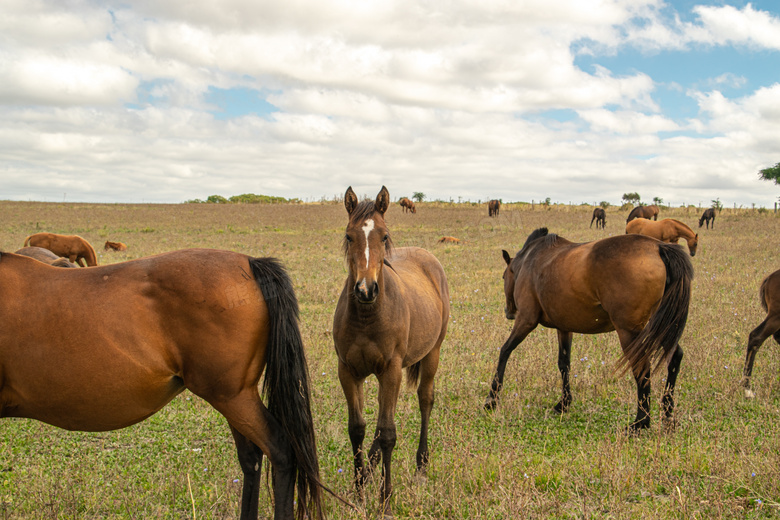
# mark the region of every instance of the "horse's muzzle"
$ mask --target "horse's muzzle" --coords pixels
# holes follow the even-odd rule
[[[371,304],[376,301],[379,291],[378,283],[375,281],[367,282],[364,278],[355,285],[354,292],[358,302],[364,304]]]

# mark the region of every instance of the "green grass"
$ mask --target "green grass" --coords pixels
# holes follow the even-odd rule
[[[543,226],[571,240],[586,241],[622,233],[626,212],[608,209],[606,231],[589,229],[592,207],[504,205],[499,219],[488,219],[486,206],[421,204],[416,215],[404,214],[394,204],[387,216],[396,246],[413,245],[429,248],[441,261],[449,278],[452,316],[437,378],[437,397],[430,429],[431,460],[426,479],[415,475],[414,460],[420,420],[414,392],[403,389],[396,416],[399,439],[394,453],[395,491],[393,505],[397,518],[503,519],[518,518],[777,518],[780,513],[780,390],[778,347],[770,338],[758,354],[753,381],[757,399],[746,401],[739,386],[748,334],[764,317],[756,292],[763,277],[778,268],[777,253],[780,220],[771,213],[723,210],[713,231],[696,227],[700,211],[663,208],[661,216],[679,218],[700,232],[689,321],[681,342],[685,352],[677,393],[677,430],[666,434],[658,421],[661,375],[653,380],[653,426],[637,439],[624,438],[623,429],[636,413],[634,379],[613,374],[620,349],[615,334],[574,337],[572,361],[573,405],[562,418],[551,410],[560,397],[556,331],[539,327],[516,349],[509,362],[500,408],[490,415],[482,410],[499,349],[511,329],[503,313],[502,248],[514,253],[534,228]],[[347,212],[339,205],[124,205],[0,202],[0,250],[20,249],[26,236],[39,231],[80,234],[96,247],[101,265],[188,247],[212,247],[280,258],[289,269],[302,308],[302,326],[312,380],[313,408],[323,480],[338,492],[354,500],[345,402],[338,381],[331,333],[333,312],[346,275],[341,246]],[[226,421],[204,401],[184,392],[153,418],[121,431],[93,434],[63,431],[32,420],[0,420],[0,518],[192,518],[227,518],[238,518],[241,476]],[[353,513],[330,498],[326,505],[331,518],[374,518],[378,509],[378,482],[373,481],[365,509]],[[376,418],[376,379],[366,382],[368,431],[372,433]],[[128,252],[102,252],[104,240],[125,241]],[[268,489],[261,490],[261,518],[272,514]],[[461,246],[435,243],[444,234],[463,239]]]

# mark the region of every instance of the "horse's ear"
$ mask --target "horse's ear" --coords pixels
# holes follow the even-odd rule
[[[508,266],[510,264],[512,259],[508,252],[506,250],[502,250],[502,254],[504,259]]]
[[[375,203],[375,208],[380,214],[384,215],[389,206],[390,202],[390,198],[389,193],[386,187],[382,185],[382,187],[376,198]]]
[[[344,201],[347,212],[351,214],[358,205],[358,199],[356,195],[350,186],[347,190],[345,194]]]

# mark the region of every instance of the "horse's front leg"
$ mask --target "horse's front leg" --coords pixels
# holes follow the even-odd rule
[[[574,333],[557,330],[559,346],[558,361],[558,367],[561,374],[562,382],[562,397],[560,401],[554,408],[556,412],[561,413],[566,412],[572,400],[569,377],[570,373],[571,346]]]
[[[402,359],[394,358],[383,372],[378,377],[379,382],[378,395],[379,405],[377,427],[374,440],[369,451],[369,460],[372,467],[377,463],[381,450],[382,468],[382,486],[380,496],[384,518],[392,518],[393,516],[390,500],[392,495],[392,473],[391,469],[392,455],[396,441],[396,427],[394,417],[402,379]]]
[[[346,365],[339,360],[338,375],[347,402],[348,412],[348,432],[353,452],[354,473],[356,490],[360,500],[364,498],[363,491],[366,478],[366,470],[364,466],[362,445],[365,436],[366,422],[362,415],[362,411],[364,404],[363,384],[364,380],[355,379]]]
[[[674,410],[674,391],[677,378],[679,374],[681,362],[683,358],[683,348],[678,344],[676,349],[670,360],[668,365],[667,378],[664,394],[662,400],[662,405],[664,412],[664,422],[667,429],[674,429],[674,424],[673,416]]]
[[[536,327],[537,323],[520,320],[516,320],[509,337],[501,347],[495,375],[492,381],[491,389],[484,405],[485,410],[494,410],[497,406],[499,398],[499,394],[502,387],[507,362],[511,354],[514,350],[532,330]]]

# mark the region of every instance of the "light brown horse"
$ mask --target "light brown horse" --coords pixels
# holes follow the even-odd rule
[[[761,284],[759,292],[759,298],[762,306],[767,312],[765,319],[749,334],[747,351],[744,369],[744,378],[742,383],[745,390],[745,396],[749,398],[755,397],[750,384],[755,357],[760,347],[769,336],[773,336],[776,342],[780,344],[780,270],[777,270],[766,277]]]
[[[600,207],[596,207],[598,208],[594,208],[590,225],[591,229],[595,219],[597,230],[600,226],[604,230],[606,223],[606,213],[604,209]]]
[[[79,268],[77,264],[72,263],[67,259],[58,256],[47,249],[36,247],[24,247],[14,252],[16,254],[33,258],[43,263],[57,267],[72,268]]]
[[[227,419],[232,431],[244,477],[241,520],[257,519],[262,459],[265,454],[273,468],[274,519],[293,519],[296,481],[298,493],[297,517],[321,518],[321,488],[311,412],[306,361],[298,324],[298,306],[289,277],[275,259],[249,257],[231,252],[195,248],[89,269],[54,269],[28,257],[6,253],[0,254],[0,344],[0,417],[28,417],[70,430],[103,431],[123,428],[148,418],[186,388],[207,401]],[[264,406],[257,385],[264,371]]]
[[[450,236],[443,236],[436,242],[441,243],[445,243],[460,244],[461,240],[457,238]]]
[[[414,214],[416,213],[416,209],[415,205],[413,201],[405,197],[404,197],[400,199],[399,203],[402,208],[403,208],[403,212],[405,213],[408,211],[412,211],[410,212]]]
[[[632,371],[637,385],[637,416],[627,429],[631,434],[650,425],[650,378],[652,361],[656,359],[656,371],[664,360],[669,364],[663,403],[666,424],[673,424],[674,390],[683,354],[678,342],[686,324],[693,271],[690,261],[679,246],[665,243],[640,235],[619,235],[593,242],[576,244],[540,228],[531,233],[521,250],[512,258],[507,251],[503,251],[506,268],[503,275],[507,318],[515,321],[509,337],[501,348],[496,371],[485,407],[493,410],[497,405],[508,359],[513,351],[538,324],[557,329],[559,346],[558,362],[563,388],[562,398],[554,409],[560,413],[566,411],[572,400],[569,379],[572,333],[593,334],[617,331],[623,354],[619,365]]]
[[[667,243],[678,243],[679,239],[683,238],[686,240],[689,250],[691,256],[695,256],[698,244],[698,235],[687,225],[677,220],[667,218],[657,222],[644,219],[636,219],[630,222],[626,226],[626,234],[639,234],[652,237]]]
[[[377,425],[368,454],[371,470],[381,457],[383,465],[383,479],[381,491],[382,511],[386,517],[392,516],[390,501],[392,490],[391,458],[396,441],[395,411],[402,380],[402,370],[406,369],[408,386],[415,386],[419,380],[417,392],[421,414],[421,428],[416,460],[418,471],[423,471],[428,459],[428,424],[434,400],[434,377],[438,366],[441,344],[445,336],[449,317],[449,297],[447,281],[442,266],[434,256],[425,250],[413,247],[393,249],[384,216],[391,200],[384,185],[374,201],[359,202],[351,187],[345,193],[345,204],[349,217],[344,244],[349,273],[336,307],[333,326],[333,336],[338,359],[338,374],[347,402],[349,435],[353,451],[356,488],[361,498],[368,471],[364,465],[362,444],[365,436],[366,422],[362,414],[364,404],[363,383],[368,376],[375,374],[379,383],[378,396],[379,404]]]
[[[81,267],[90,266],[97,266],[97,262],[95,250],[86,240],[79,236],[75,235],[63,235],[51,233],[36,233],[26,238],[23,246],[32,246],[46,248],[59,256],[68,258],[73,263],[78,263]]]
[[[658,215],[660,210],[657,205],[650,205],[648,206],[637,206],[630,212],[628,217],[626,221],[627,223],[631,221],[636,218],[641,218],[657,220]]]
[[[489,216],[492,217],[498,217],[499,215],[500,205],[500,201],[496,199],[495,199],[488,201]]]
[[[128,250],[126,244],[119,242],[106,241],[104,247],[104,251],[117,251],[119,252]]]

